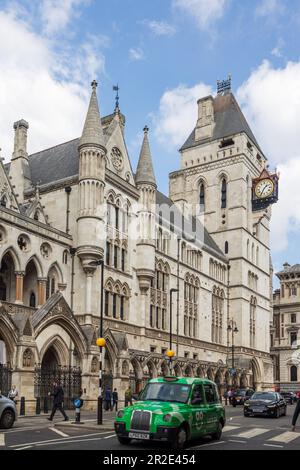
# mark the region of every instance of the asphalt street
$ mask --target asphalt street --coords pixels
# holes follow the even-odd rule
[[[94,429],[82,429],[78,426],[55,427],[43,417],[35,418],[26,418],[17,422],[13,429],[6,431],[0,430],[0,450],[11,450],[15,451],[36,450],[100,450],[111,451],[138,450],[150,452],[157,451],[162,453],[168,450],[167,444],[155,443],[148,443],[133,441],[131,445],[126,447],[120,445],[113,431],[108,429],[112,424],[113,414],[105,419],[105,430],[94,426]],[[287,416],[277,419],[257,417],[253,418],[245,418],[241,407],[234,408],[226,406],[227,423],[220,441],[214,442],[209,437],[189,443],[188,449],[193,451],[204,450],[300,450],[300,421],[295,433],[290,431],[292,414],[295,406],[288,406]],[[60,422],[60,417],[56,417],[56,424]]]

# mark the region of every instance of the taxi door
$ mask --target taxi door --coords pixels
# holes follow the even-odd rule
[[[203,388],[201,384],[196,384],[193,389],[191,398],[192,418],[191,430],[192,438],[196,438],[206,434],[207,430],[206,431],[207,411],[207,407],[204,400],[203,392]]]
[[[216,432],[217,425],[219,420],[220,406],[220,402],[215,384],[208,383],[203,385],[204,389],[205,398],[207,406],[206,421],[206,432],[211,433]]]

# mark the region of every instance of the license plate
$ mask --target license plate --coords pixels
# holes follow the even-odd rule
[[[259,408],[253,408],[253,412],[256,413],[263,413],[263,410]]]
[[[150,439],[150,434],[143,433],[139,433],[131,432],[129,434],[129,438],[133,439],[148,440]]]

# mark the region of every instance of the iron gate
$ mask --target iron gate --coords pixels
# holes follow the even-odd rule
[[[63,367],[59,366],[53,367],[43,367],[39,364],[35,369],[35,397],[40,398],[42,404],[47,400],[48,408],[52,407],[53,401],[53,397],[49,396],[49,392],[52,393],[53,389],[53,383],[56,382],[61,385],[64,391],[64,409],[74,409],[73,402],[73,398],[79,396],[81,391],[81,376],[82,372],[79,367],[69,367],[67,366]]]
[[[1,364],[0,362],[0,394],[7,396],[12,387],[12,370],[9,364]]]

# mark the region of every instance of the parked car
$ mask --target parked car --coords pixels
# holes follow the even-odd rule
[[[280,392],[280,394],[285,400],[288,404],[294,404],[297,400],[297,395],[293,392]]]
[[[242,405],[254,394],[254,390],[252,389],[238,389],[233,394],[231,402],[233,407],[235,407],[238,405]]]
[[[246,417],[258,415],[263,416],[278,418],[282,416],[286,416],[287,408],[287,404],[283,397],[279,393],[275,392],[255,392],[249,400],[244,403],[244,416]]]
[[[119,410],[115,420],[115,431],[120,443],[124,445],[129,445],[132,439],[144,441],[161,441],[167,442],[175,449],[182,449],[187,441],[208,435],[217,441],[221,438],[222,430],[225,425],[225,409],[220,402],[216,384],[206,379],[192,378],[165,377],[150,380],[141,393],[137,402],[132,406]]]
[[[13,401],[2,395],[0,395],[0,428],[8,429],[12,427],[14,423],[17,418],[17,410],[16,405]]]

